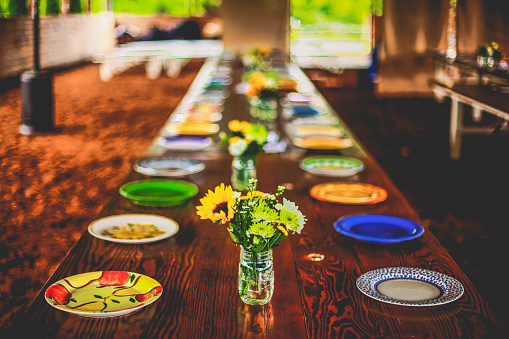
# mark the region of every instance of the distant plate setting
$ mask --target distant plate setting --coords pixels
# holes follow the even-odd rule
[[[181,180],[171,179],[149,179],[145,180],[141,180],[128,183],[120,187],[119,192],[122,196],[132,201],[136,204],[144,206],[176,206],[184,203],[198,193],[198,187],[193,183]]]
[[[295,137],[292,141],[295,146],[306,149],[327,150],[348,148],[353,146],[353,142],[351,138],[329,137],[304,137],[306,138],[299,137]]]
[[[207,148],[213,144],[213,140],[208,137],[192,136],[168,136],[166,137],[161,137],[159,140],[159,144],[164,147],[168,149],[179,150],[201,150]]]
[[[376,243],[385,243],[383,244],[396,243],[413,239],[421,236],[424,232],[424,228],[419,224],[411,220],[394,216],[387,215],[367,214],[360,214],[347,216],[340,218],[334,223],[334,228],[339,232],[345,235],[364,241]]]
[[[343,177],[350,176],[362,171],[364,169],[364,165],[362,161],[358,159],[344,156],[313,156],[303,159],[299,164],[302,169],[310,173],[323,176]]]
[[[170,237],[177,233],[179,229],[178,223],[171,219],[162,216],[147,214],[120,214],[105,217],[94,221],[89,225],[88,230],[91,235],[95,237],[106,241],[129,244],[138,244],[156,242]],[[138,224],[147,223],[154,224],[159,230],[163,232],[162,234],[152,238],[136,239],[122,239],[114,238],[107,235],[103,235],[104,231],[110,230],[116,226],[120,227],[129,224]]]
[[[319,200],[332,203],[347,204],[372,204],[381,202],[387,199],[388,195],[385,189],[374,185],[361,183],[330,182],[332,183],[324,183],[313,186],[309,192],[312,198]]]
[[[202,171],[206,166],[202,163],[191,160],[175,158],[163,158],[155,157],[153,158],[147,158],[139,160],[134,166],[135,171],[142,174],[152,176],[157,176],[178,177],[196,173]]]
[[[356,284],[359,290],[366,295],[377,300],[388,303],[407,306],[431,306],[445,304],[456,300],[462,296],[464,292],[464,288],[462,284],[454,278],[438,272],[418,268],[404,267],[391,267],[373,270],[363,274],[357,279]]]

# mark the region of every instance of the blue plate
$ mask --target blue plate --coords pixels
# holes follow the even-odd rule
[[[291,108],[292,110],[292,115],[295,116],[313,116],[319,114],[319,112],[315,109],[309,106],[295,106]]]
[[[416,238],[420,236],[424,233],[424,228],[419,224],[410,220],[398,217],[386,215],[378,215],[365,214],[359,215],[348,216],[338,219],[334,224],[335,229],[342,234],[364,241],[375,243],[396,243]]]

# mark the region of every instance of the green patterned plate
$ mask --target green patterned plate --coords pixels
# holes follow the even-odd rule
[[[133,312],[154,302],[160,297],[162,290],[160,283],[150,277],[141,274],[123,271],[98,271],[80,274],[62,279],[51,285],[45,292],[45,299],[52,306],[60,310],[85,317],[99,318],[120,316]]]
[[[364,165],[362,161],[358,159],[344,156],[314,156],[303,159],[300,163],[300,167],[304,170],[311,173],[322,176],[341,177],[351,176],[363,170],[364,169]]]

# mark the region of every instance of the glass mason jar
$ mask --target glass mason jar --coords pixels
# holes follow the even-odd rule
[[[240,255],[238,285],[239,295],[244,303],[252,305],[262,305],[268,303],[272,298],[274,287],[274,281],[273,260],[272,249],[258,253],[251,251],[246,251],[242,246],[241,248]]]
[[[252,117],[262,120],[267,121],[274,121],[277,117],[277,99],[271,98],[261,98],[255,97],[250,100],[250,113]]]
[[[248,156],[238,156],[233,158],[232,165],[232,175],[231,180],[232,186],[235,190],[240,191],[247,190],[248,185],[250,179],[256,179],[256,155],[250,155]]]

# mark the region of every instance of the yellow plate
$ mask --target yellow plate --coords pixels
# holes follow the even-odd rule
[[[387,192],[382,188],[370,184],[358,183],[325,183],[314,186],[310,189],[310,195],[314,198],[321,201],[344,204],[372,204],[381,202],[387,199]]]
[[[304,138],[308,136],[314,136],[339,137],[343,136],[344,132],[341,128],[337,126],[325,125],[306,125],[302,126],[295,126],[294,131],[293,131],[296,136]]]
[[[168,125],[167,129],[174,134],[183,135],[210,135],[219,132],[219,125],[206,122],[185,122],[183,123],[173,123]]]
[[[324,150],[329,149],[342,149],[352,147],[353,143],[352,139],[346,138],[322,138],[317,137],[313,138],[293,138],[293,144],[298,147],[308,149],[320,149]]]
[[[159,298],[162,292],[162,287],[157,281],[150,277],[141,274],[123,271],[97,271],[80,274],[63,279],[51,285],[45,292],[45,299],[52,306],[60,310],[81,316],[97,318],[120,316],[133,312],[152,303]]]

